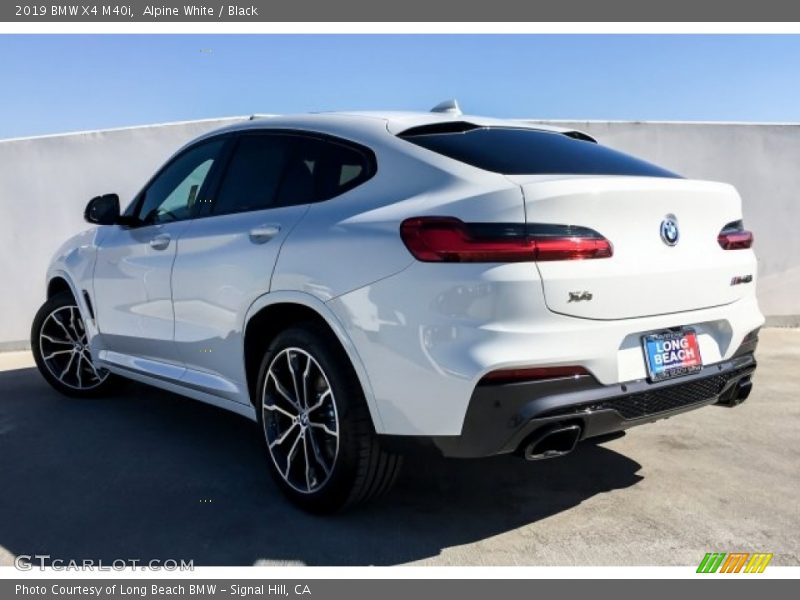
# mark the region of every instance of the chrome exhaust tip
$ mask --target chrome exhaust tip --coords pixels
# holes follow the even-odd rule
[[[582,430],[581,425],[573,424],[566,426],[553,428],[537,433],[524,444],[522,454],[525,460],[532,461],[558,457],[563,456],[573,451],[579,441]]]

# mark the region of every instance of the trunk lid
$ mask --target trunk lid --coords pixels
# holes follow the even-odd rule
[[[665,178],[602,176],[508,176],[523,189],[527,223],[576,225],[594,229],[613,243],[613,257],[600,259],[544,261],[537,262],[547,306],[553,312],[590,319],[622,319],[673,313],[729,304],[752,292],[755,280],[756,261],[752,250],[722,250],[716,238],[725,224],[741,219],[741,201],[734,187],[721,183]],[[667,218],[675,218],[679,233],[678,242],[671,246],[662,239],[661,226]],[[732,278],[752,275],[752,283],[732,285]]]

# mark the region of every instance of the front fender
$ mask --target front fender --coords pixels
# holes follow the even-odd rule
[[[46,282],[47,288],[56,277],[62,279],[69,287],[79,309],[85,325],[90,346],[93,347],[92,340],[99,332],[83,292],[87,292],[91,298],[93,290],[93,276],[96,259],[98,238],[101,228],[95,228],[83,232],[74,236],[65,242],[55,253],[48,267],[46,275]]]

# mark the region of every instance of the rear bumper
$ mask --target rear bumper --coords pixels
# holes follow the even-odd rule
[[[616,320],[596,320],[565,316],[551,312],[544,303],[541,280],[533,263],[456,263],[444,264],[416,262],[403,271],[327,302],[347,338],[343,343],[352,347],[365,375],[361,378],[377,434],[400,437],[459,436],[464,430],[464,423],[476,386],[488,372],[505,369],[564,366],[582,366],[603,386],[646,379],[647,373],[642,347],[642,335],[679,327],[692,327],[697,333],[702,361],[710,365],[732,359],[746,336],[764,324],[754,293],[732,304],[680,313]]]
[[[472,394],[461,434],[457,436],[437,436],[432,439],[446,457],[477,457],[516,452],[529,439],[538,435],[545,429],[568,424],[578,424],[581,428],[580,440],[612,433],[715,403],[735,405],[739,386],[746,385],[756,368],[756,362],[752,350],[723,362],[707,366],[694,375],[656,383],[641,380],[611,385],[602,385],[590,376],[543,381],[478,386]]]

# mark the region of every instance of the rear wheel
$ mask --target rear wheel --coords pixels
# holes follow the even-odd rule
[[[401,457],[382,448],[374,431],[360,384],[346,356],[335,338],[309,325],[293,327],[279,334],[265,354],[260,371],[258,405],[259,418],[268,452],[271,472],[284,493],[301,508],[315,513],[331,513],[372,499],[388,490],[400,469]]]
[[[31,333],[31,347],[38,369],[51,386],[65,395],[79,397],[92,397],[102,395],[111,391],[119,380],[106,370],[94,365],[89,351],[87,334],[78,306],[70,293],[63,292],[46,301],[35,316]]]

